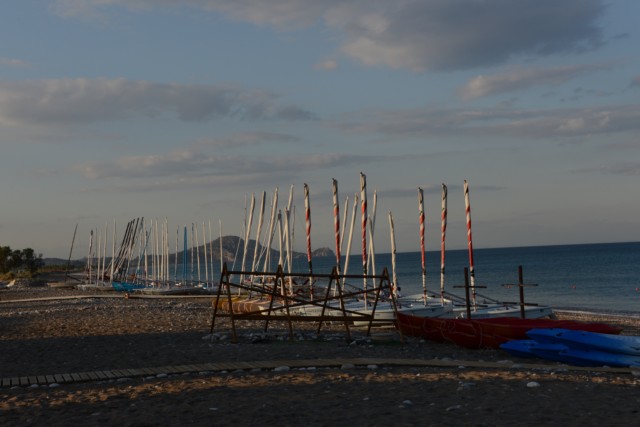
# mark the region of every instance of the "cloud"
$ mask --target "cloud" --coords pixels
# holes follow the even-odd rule
[[[326,60],[324,61],[319,63],[314,66],[314,68],[327,71],[332,71],[338,68],[338,63],[334,60]]]
[[[640,86],[640,75],[633,77],[631,84],[631,86],[635,87],[636,86]]]
[[[213,86],[190,84],[173,84],[103,78],[93,79],[78,78],[9,82],[0,82],[0,125],[37,124],[76,125],[101,121],[122,120],[137,117],[175,116],[184,121],[209,121],[222,118],[234,118],[242,120],[284,120],[291,121],[312,119],[313,115],[308,111],[293,105],[280,105],[277,95],[262,91],[245,89],[234,86]]]
[[[185,173],[196,173],[201,170],[214,168],[218,159],[190,150],[182,150],[163,155],[129,156],[107,161],[91,161],[73,166],[73,170],[80,173],[86,178],[92,179],[115,178],[134,178],[168,176]]]
[[[109,178],[127,179],[132,178],[153,178],[178,176],[182,178],[189,176],[207,176],[236,175],[255,175],[257,170],[269,173],[280,170],[286,170],[290,172],[297,172],[348,166],[384,160],[388,160],[388,156],[367,156],[329,153],[295,156],[250,156],[246,155],[228,156],[215,156],[193,150],[182,150],[166,154],[158,154],[142,156],[128,156],[106,161],[91,161],[78,164],[71,167],[72,171],[82,174],[86,178],[95,180]]]
[[[597,20],[604,12],[603,2],[598,0],[572,0],[550,1],[528,0],[514,2],[509,0],[467,1],[438,0],[420,1],[389,2],[383,10],[372,11],[367,7],[355,14],[344,28],[346,36],[342,49],[346,54],[368,65],[380,65],[396,68],[406,68],[418,71],[467,69],[504,63],[515,57],[536,55],[542,56],[593,49],[602,43]]]
[[[9,67],[22,68],[30,66],[30,64],[22,60],[18,59],[14,59],[10,58],[0,57],[0,67]]]
[[[182,3],[182,7],[189,7],[226,15],[232,19],[286,31],[297,30],[321,23],[336,34],[340,50],[348,56],[366,65],[410,69],[418,71],[467,69],[504,63],[515,57],[585,51],[596,48],[604,42],[598,22],[606,10],[605,0],[457,0],[323,0],[191,0]],[[51,7],[54,13],[67,17],[94,17],[102,15],[115,6],[136,10],[165,7],[178,7],[175,2],[167,0],[59,0]]]
[[[603,65],[598,64],[596,65],[579,65],[549,68],[543,69],[518,69],[505,73],[486,76],[479,76],[472,79],[464,86],[460,88],[459,92],[464,99],[471,99],[521,90],[540,85],[555,86],[587,73],[611,68],[611,64]]]
[[[640,176],[640,163],[626,162],[628,163],[619,163],[614,165],[604,166],[589,168],[579,169],[574,172],[582,173],[597,173],[615,175],[630,176],[635,177]]]
[[[401,111],[366,111],[352,114],[332,124],[341,129],[352,133],[383,135],[390,140],[398,138],[422,138],[456,136],[523,138],[538,138],[579,137],[596,134],[640,131],[640,105],[621,105],[608,107],[575,109],[519,110],[511,108],[499,109],[417,109]]]
[[[303,140],[296,136],[280,133],[259,131],[257,132],[241,132],[225,137],[206,139],[202,139],[198,141],[199,144],[219,148],[235,148],[247,146],[254,146],[269,142],[294,143],[300,142]]]

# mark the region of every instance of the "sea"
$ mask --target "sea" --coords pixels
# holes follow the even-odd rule
[[[636,271],[640,266],[640,242],[585,244],[504,248],[475,249],[473,253],[476,292],[481,296],[501,301],[519,302],[519,282],[518,268],[522,266],[525,302],[550,306],[559,310],[572,310],[640,316],[640,274]],[[422,292],[421,252],[396,253],[395,271],[397,283],[403,296]],[[445,291],[464,296],[464,268],[469,266],[469,254],[466,250],[447,250],[445,256]],[[440,252],[427,251],[425,264],[426,270],[426,286],[429,291],[440,292]],[[311,261],[314,273],[330,273],[335,263],[335,257],[316,257]],[[391,277],[393,273],[392,254],[376,254],[375,265],[377,275],[386,267]],[[362,255],[350,257],[348,274],[362,274]],[[304,258],[294,262],[295,271],[308,271],[308,261]]]
[[[610,243],[476,249],[473,253],[476,291],[480,302],[492,300],[519,302],[519,266],[523,269],[524,299],[525,303],[553,306],[555,310],[579,311],[640,317],[640,276],[636,269],[640,267],[640,242]],[[395,276],[402,295],[421,293],[423,288],[420,252],[396,253]],[[464,268],[469,266],[468,250],[446,250],[445,275],[445,291],[464,297]],[[426,251],[426,287],[431,292],[440,293],[440,251]],[[335,264],[335,257],[314,257],[312,261],[313,272],[317,274],[330,274]],[[380,275],[385,267],[392,278],[394,270],[392,254],[375,254],[375,274]],[[351,255],[347,274],[362,274],[362,255]],[[307,257],[298,257],[293,260],[292,273],[309,273]],[[228,264],[229,270],[241,270],[239,261],[234,265]],[[219,277],[220,271],[218,265],[210,277]],[[374,274],[370,265],[368,273]]]

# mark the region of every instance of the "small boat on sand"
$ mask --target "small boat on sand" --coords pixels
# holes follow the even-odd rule
[[[560,328],[610,334],[619,334],[623,329],[603,323],[592,323],[567,320],[545,319],[524,319],[512,317],[500,317],[480,319],[459,319],[417,316],[399,312],[396,315],[396,327],[404,336],[420,337],[437,342],[448,342],[468,348],[498,348],[501,344],[511,340],[525,339],[527,331],[534,329]]]

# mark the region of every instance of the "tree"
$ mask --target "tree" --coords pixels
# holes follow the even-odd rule
[[[23,269],[33,274],[39,269],[44,266],[44,261],[42,258],[42,254],[35,255],[35,251],[31,248],[26,248],[22,250],[13,250],[8,246],[0,246],[0,274],[4,274],[13,271]]]
[[[32,274],[33,274],[40,268],[44,265],[44,261],[42,259],[42,254],[39,254],[38,257],[35,257],[35,251],[31,248],[27,248],[22,250],[22,263],[24,267]]]
[[[0,274],[5,273],[9,271],[9,262],[10,256],[12,252],[11,248],[8,246],[0,246]]]

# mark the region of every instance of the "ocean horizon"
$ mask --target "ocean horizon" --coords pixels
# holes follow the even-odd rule
[[[477,287],[478,301],[493,300],[515,302],[519,301],[518,278],[518,268],[522,265],[525,303],[553,306],[555,310],[572,310],[611,314],[640,316],[640,278],[633,267],[640,266],[640,242],[623,242],[619,243],[597,243],[474,249],[475,283]],[[395,273],[402,295],[421,293],[423,288],[421,258],[420,251],[396,253]],[[464,296],[464,268],[469,266],[468,249],[453,249],[446,252],[444,291]],[[433,293],[440,293],[440,251],[426,251],[426,288]],[[391,279],[394,272],[391,253],[383,253],[375,255],[375,270],[369,265],[368,274],[381,274],[383,269],[387,267]],[[335,257],[326,256],[312,258],[313,273],[318,274],[330,274],[336,263]],[[344,271],[346,257],[342,257],[343,274],[363,274],[362,254],[354,254],[349,257],[348,271]],[[309,267],[306,257],[295,257],[292,263],[292,273],[309,273]],[[209,282],[217,282],[220,277],[220,261],[215,261],[208,267]],[[236,261],[227,263],[227,269],[235,271],[241,270],[241,253]],[[201,280],[205,279],[204,260],[199,270]],[[270,271],[277,270],[277,259],[272,262]],[[245,263],[250,266],[253,253]],[[178,263],[177,270],[182,272],[182,265]],[[191,277],[198,276],[191,271]]]

